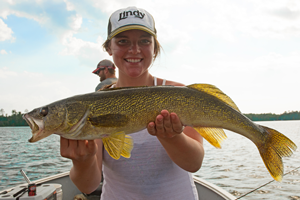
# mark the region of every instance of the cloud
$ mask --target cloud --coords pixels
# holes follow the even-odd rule
[[[75,31],[79,30],[82,24],[82,16],[78,14],[74,15],[73,15],[69,17],[69,22],[70,20],[69,25],[70,23],[70,28]]]
[[[76,10],[75,9],[75,8],[74,4],[70,2],[67,0],[62,0],[66,3],[66,7],[68,11]]]
[[[12,108],[19,110],[28,109],[74,94],[84,91],[89,87],[91,92],[96,84],[90,82],[92,67],[96,65],[100,59],[110,58],[101,46],[106,37],[107,21],[111,13],[117,9],[135,5],[148,11],[154,16],[158,33],[158,40],[163,45],[162,61],[158,58],[151,70],[155,71],[157,76],[185,83],[205,82],[215,84],[231,94],[247,109],[248,100],[244,98],[245,94],[241,91],[250,91],[254,103],[260,102],[263,106],[257,106],[257,111],[264,110],[279,109],[284,111],[284,106],[292,105],[292,102],[279,108],[280,100],[273,96],[285,87],[289,89],[284,90],[286,96],[284,102],[291,98],[295,101],[297,93],[288,88],[299,84],[297,76],[300,56],[299,52],[291,52],[297,49],[297,44],[300,34],[299,0],[247,0],[243,1],[229,0],[212,1],[208,0],[168,1],[150,0],[130,0],[126,1],[112,0],[88,0],[84,1],[58,0],[53,1],[43,0],[26,1],[2,0],[0,6],[1,33],[3,22],[10,32],[8,41],[18,36],[16,26],[20,17],[37,21],[41,25],[40,45],[38,46],[39,54],[26,55],[16,54],[15,48],[24,47],[23,41],[17,40],[17,45],[5,46],[0,49],[2,55],[8,52],[9,56],[2,56],[0,74],[0,85],[10,85],[9,89],[3,88],[0,100],[3,94]],[[41,60],[51,58],[52,65],[44,68],[40,67]],[[26,66],[16,65],[21,59]],[[31,23],[27,20],[22,20],[36,26],[37,23]],[[51,41],[44,46],[43,41]],[[20,104],[24,105],[22,109],[18,109]],[[28,40],[24,35],[24,43]],[[10,19],[9,15],[17,16]],[[42,72],[46,73],[31,73],[37,71]],[[100,82],[94,76],[95,82]],[[264,102],[259,98],[264,98]]]
[[[295,0],[286,1],[278,0],[279,1],[268,0],[264,1],[256,0],[249,0],[244,2],[231,0],[221,1],[198,1],[190,0],[188,4],[169,5],[165,7],[162,5],[159,10],[155,12],[155,19],[160,23],[166,24],[177,29],[177,31],[182,31],[184,26],[185,31],[200,33],[207,33],[213,36],[232,42],[236,42],[238,36],[244,37],[263,38],[284,39],[290,36],[300,37],[300,2]],[[162,29],[157,30],[161,31]]]
[[[73,94],[71,90],[72,87],[70,86],[66,77],[62,80],[58,75],[57,77],[53,76],[46,75],[42,73],[37,73],[25,71],[16,71],[6,67],[2,67],[0,70],[0,85],[5,85],[8,87],[1,87],[1,94],[0,105],[5,105],[4,109],[8,114],[13,109],[23,112],[25,108],[30,110],[36,107],[44,105],[56,100],[64,98]]]
[[[199,66],[185,67],[183,68],[194,73],[189,74],[185,80],[182,74],[180,81],[190,84],[197,82],[200,78],[201,82],[213,84],[220,88],[234,100],[243,112],[248,113],[259,113],[270,112],[281,113],[285,111],[299,108],[298,103],[299,96],[297,92],[297,87],[300,83],[299,77],[300,71],[300,51],[296,52],[291,52],[286,55],[273,52],[249,58],[236,58],[235,55],[230,55],[225,53],[212,55],[210,58],[199,63]]]
[[[85,41],[79,38],[74,37],[72,32],[69,33],[64,35],[63,40],[62,38],[62,43],[65,48],[60,52],[60,55],[69,56],[73,56],[77,58],[80,62],[81,65],[88,66],[94,66],[95,64],[95,60],[98,61],[100,57],[101,58],[109,58],[108,54],[107,53],[103,51],[102,44],[104,42],[103,38],[99,36],[96,43],[93,42]]]
[[[12,29],[7,26],[1,18],[0,21],[0,41],[11,40],[12,42],[15,38],[11,35],[13,35],[13,33]]]
[[[77,8],[81,8],[81,6],[65,0],[63,1],[44,1],[32,2],[28,1],[24,2],[12,1],[1,2],[0,14],[3,18],[7,18],[9,15],[13,15],[30,19],[37,21],[40,25],[50,33],[58,37],[61,43],[65,48],[61,51],[60,55],[71,55],[75,56],[79,59],[82,64],[90,60],[94,60],[91,58],[99,57],[100,51],[102,51],[101,44],[97,43],[89,42],[84,40],[76,37],[74,35],[81,31],[83,21],[83,17],[81,13],[76,10]],[[13,31],[0,19],[0,41],[12,39],[12,35]],[[85,4],[91,7],[94,5]],[[53,12],[52,8],[55,8],[55,12]],[[97,41],[102,42],[101,38]],[[93,2],[95,5],[97,1]],[[85,3],[80,3],[82,5]]]
[[[138,1],[136,0],[125,0],[127,1],[113,0],[108,1],[106,0],[91,0],[91,2],[95,8],[101,9],[101,11],[109,15],[111,14],[118,9],[125,8],[127,7],[136,5]]]
[[[105,33],[108,17],[104,19],[105,28],[101,28],[104,26],[99,26],[99,21],[103,20],[103,16],[105,16],[101,10],[105,10],[106,13],[110,8],[103,5],[108,5],[112,4],[116,6],[123,5],[124,3],[113,0],[113,2],[91,0],[87,1],[79,1],[77,2],[65,0],[57,1],[44,1],[9,1],[0,2],[0,16],[6,19],[9,15],[13,15],[37,21],[44,30],[49,34],[56,36],[63,48],[58,51],[60,51],[59,55],[72,56],[76,59],[78,59],[81,66],[94,66],[95,62],[99,62],[99,59],[109,58],[108,54],[102,50],[102,44],[105,40],[100,36],[99,31]],[[5,29],[1,25],[0,32]],[[92,24],[87,24],[88,21],[93,21]],[[82,23],[86,23],[84,27]],[[91,12],[87,12],[88,9]]]
[[[77,30],[80,28],[82,21],[82,16],[71,9],[70,3],[66,4],[63,0],[51,1],[45,1],[41,0],[39,1],[13,1],[13,3],[9,3],[8,1],[0,2],[0,16],[6,20],[9,15],[13,15],[21,18],[25,18],[37,21],[40,25],[46,29],[51,33],[59,36],[64,34],[65,31],[72,30]]]
[[[0,52],[0,54],[7,54],[7,53],[3,48]]]
[[[17,73],[12,71],[9,71],[7,67],[2,67],[4,68],[0,68],[0,78],[3,79],[8,79],[13,78],[17,76]]]
[[[247,36],[258,38],[285,39],[291,36],[300,37],[300,4],[292,0],[288,1],[276,0],[278,1],[269,0],[263,1],[253,0],[249,5],[256,9],[246,9],[245,11],[246,15],[239,15],[236,21],[236,26],[240,32]]]
[[[0,17],[1,17],[6,20],[9,15],[14,15],[18,17],[23,17],[25,18],[34,20],[42,24],[43,23],[46,21],[47,21],[47,17],[42,12],[40,13],[37,11],[41,9],[34,9],[39,6],[37,6],[36,2],[31,2],[33,3],[27,2],[18,2],[11,0],[6,1],[4,0],[5,1],[0,1]]]

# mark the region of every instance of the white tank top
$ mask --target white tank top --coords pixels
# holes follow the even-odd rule
[[[171,160],[163,147],[157,138],[157,137],[150,135],[146,129],[145,129],[138,132],[130,134],[134,142],[134,147],[131,153],[131,158],[125,158],[121,157],[119,160],[115,160],[109,156],[106,150],[103,151],[103,174],[104,180],[102,189],[101,200],[156,200],[160,199],[171,200],[197,200],[198,196],[196,188],[193,181],[192,174],[184,170],[178,166]],[[157,85],[156,77],[154,77],[154,85]],[[162,84],[165,85],[165,79]]]

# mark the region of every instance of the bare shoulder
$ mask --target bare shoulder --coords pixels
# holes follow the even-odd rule
[[[181,86],[186,86],[184,84],[169,80],[166,80],[165,86],[166,85]],[[163,81],[163,79],[159,78],[158,79],[158,85],[162,85]]]
[[[186,86],[184,84],[172,81],[166,81],[166,85],[170,85],[179,86]]]

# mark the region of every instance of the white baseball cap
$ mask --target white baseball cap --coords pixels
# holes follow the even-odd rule
[[[111,39],[118,34],[124,31],[135,29],[142,30],[147,32],[156,37],[156,32],[154,19],[153,19],[152,15],[145,10],[140,8],[134,7],[129,7],[124,9],[120,9],[114,12],[111,16],[109,20],[108,29],[108,35],[107,39]]]

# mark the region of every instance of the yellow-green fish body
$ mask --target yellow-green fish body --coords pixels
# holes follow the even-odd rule
[[[46,106],[36,109],[24,115],[24,117],[32,129],[33,136],[29,142],[35,142],[53,133],[58,134],[66,138],[80,140],[101,138],[105,148],[112,157],[119,160],[120,155],[129,158],[133,146],[133,142],[129,134],[136,132],[145,128],[149,122],[154,121],[157,115],[164,109],[177,114],[184,125],[193,127],[209,142],[216,147],[221,148],[221,143],[226,137],[223,129],[231,130],[244,136],[251,140],[258,148],[266,166],[274,179],[281,180],[283,172],[282,156],[288,156],[292,155],[292,150],[296,150],[296,145],[284,135],[272,129],[255,124],[240,112],[232,100],[216,87],[206,84],[195,84],[184,87],[164,86],[119,88],[104,90],[98,92],[75,96],[55,102]]]

